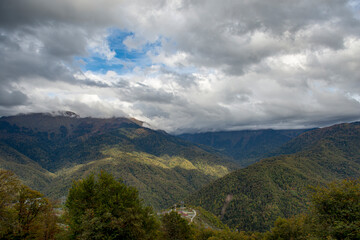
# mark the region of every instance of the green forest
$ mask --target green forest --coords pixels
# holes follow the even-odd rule
[[[119,118],[108,119],[55,117],[41,114],[33,114],[21,116],[0,118],[0,168],[2,172],[1,239],[221,239],[358,239],[356,208],[359,200],[356,194],[360,172],[360,123],[343,124],[305,131],[263,131],[220,134],[224,143],[234,141],[233,148],[259,150],[264,142],[271,141],[272,136],[277,139],[279,134],[286,137],[287,142],[275,150],[277,143],[261,153],[265,158],[244,168],[240,166],[229,152],[203,145],[197,145],[161,131],[143,127],[135,120]]]
[[[245,168],[237,170],[213,182],[187,198],[188,202],[193,205],[198,205],[218,216],[226,224],[241,231],[265,231],[270,229],[278,217],[287,218],[305,211],[308,207],[310,194],[309,186],[324,186],[330,182],[350,178],[360,178],[360,128],[358,123],[336,125],[331,127],[309,131],[295,138],[279,149],[279,155],[264,159]]]
[[[146,200],[146,204],[150,205],[156,209],[162,209],[182,200],[187,195],[198,190],[208,183],[240,167],[229,157],[212,150],[207,150],[168,134],[162,131],[157,131],[140,126],[135,120],[120,118],[109,119],[54,117],[42,114],[32,114],[22,116],[0,118],[0,167],[14,172],[29,186],[43,193],[47,196],[56,199],[65,196],[73,181],[84,177],[94,170],[104,169],[121,178],[128,184],[137,188],[141,197]]]
[[[323,187],[313,187],[308,208],[301,214],[287,218],[278,218],[269,232],[250,232],[236,231],[224,225],[219,228],[204,227],[204,225],[191,223],[174,211],[159,215],[155,213],[151,207],[145,206],[136,189],[125,185],[121,180],[117,180],[109,173],[102,171],[97,175],[91,174],[87,177],[78,181],[74,181],[64,204],[52,202],[40,193],[26,186],[10,171],[0,170],[0,239],[120,239],[162,239],[167,240],[198,239],[205,240],[228,239],[251,240],[294,239],[360,239],[360,180],[344,180],[331,183]]]

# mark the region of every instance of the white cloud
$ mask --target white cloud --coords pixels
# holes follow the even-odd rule
[[[174,53],[164,52],[166,51],[162,51],[159,53],[154,54],[150,52],[149,51],[149,55],[151,59],[154,64],[164,64],[167,66],[174,68],[182,67],[187,66],[191,66],[187,60],[188,56],[189,55],[185,52],[178,51]]]
[[[146,121],[153,126],[170,131],[188,131],[276,127],[281,128],[312,127],[343,121],[360,120],[359,106],[360,84],[360,23],[357,15],[359,8],[355,1],[321,0],[281,1],[272,0],[236,1],[227,0],[220,2],[215,0],[205,1],[180,0],[174,1],[150,0],[120,1],[111,0],[101,1],[51,1],[39,0],[17,1],[4,0],[0,4],[0,80],[5,98],[0,99],[0,114],[11,114],[26,111],[52,111],[69,109],[86,116],[132,116]],[[108,37],[114,27],[132,33],[121,42],[130,50],[139,50],[149,43],[162,43],[148,49],[147,56],[150,62],[132,62],[117,58],[114,50],[109,47]],[[73,60],[77,57],[88,59],[91,64],[92,57],[102,57],[109,70],[95,71],[80,71],[87,66]],[[115,66],[128,65],[127,71],[118,71]]]
[[[113,59],[116,54],[115,51],[111,50],[107,41],[108,33],[104,33],[100,34],[97,34],[91,38],[89,39],[87,44],[90,51],[91,52],[92,52],[99,55],[101,57],[103,57],[109,60]]]
[[[123,42],[126,47],[130,50],[140,50],[147,42],[148,41],[144,38],[139,37],[132,35],[131,36],[127,36]]]

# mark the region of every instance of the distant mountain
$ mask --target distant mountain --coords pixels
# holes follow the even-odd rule
[[[185,198],[187,194],[199,189],[207,183],[228,173],[238,167],[230,158],[209,150],[205,150],[188,142],[168,134],[163,131],[156,131],[142,126],[142,122],[134,119],[120,118],[101,119],[97,118],[81,118],[73,112],[64,112],[55,114],[45,114],[41,113],[4,117],[0,118],[0,168],[11,169],[30,186],[52,197],[58,197],[65,195],[73,180],[82,178],[88,173],[102,169],[109,171],[117,177],[121,177],[127,184],[134,186],[139,190],[140,196],[144,198],[147,203],[158,209],[168,206]]]
[[[134,121],[126,118],[112,118],[108,119],[90,118],[80,118],[74,113],[66,112],[67,114],[58,115],[39,113],[6,117],[0,118],[0,141],[8,145],[36,162],[42,167],[51,171],[56,170],[61,167],[68,166],[74,163],[81,163],[101,157],[101,153],[97,151],[90,151],[89,144],[95,147],[98,143],[93,141],[120,128],[142,128],[138,121]]]
[[[322,185],[331,181],[339,179],[360,177],[360,123],[353,123],[349,124],[342,124],[306,132],[295,138],[277,152],[285,154],[265,159],[246,168],[237,170],[213,182],[188,198],[187,202],[193,205],[198,205],[220,217],[227,224],[240,230],[251,230],[264,231],[269,229],[278,217],[288,217],[304,211],[308,203],[308,185]]]
[[[210,132],[190,134],[184,134],[177,136],[188,141],[198,144],[209,146],[218,150],[224,154],[228,155],[234,158],[236,162],[237,162],[243,166],[247,166],[265,157],[269,156],[270,153],[276,150],[281,146],[302,133],[309,130],[305,129],[291,130],[277,130],[268,129],[264,130],[252,130],[232,131]]]

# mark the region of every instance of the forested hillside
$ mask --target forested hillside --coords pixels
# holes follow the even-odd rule
[[[270,228],[278,217],[288,217],[306,210],[308,203],[308,185],[323,185],[331,181],[339,179],[360,177],[360,123],[335,125],[331,127],[313,130],[303,134],[286,144],[280,152],[291,154],[277,156],[265,159],[246,168],[233,172],[205,187],[187,199],[191,204],[199,205],[219,216],[227,224],[240,230],[253,230],[264,231]]]
[[[162,208],[181,200],[189,193],[199,189],[210,181],[222,176],[237,168],[236,164],[229,158],[212,151],[208,151],[161,131],[157,131],[143,127],[141,122],[133,119],[121,118],[102,119],[96,118],[81,118],[72,112],[66,112],[61,115],[39,114],[31,114],[0,118],[0,167],[13,171],[30,186],[52,197],[57,198],[65,195],[73,180],[83,178],[91,172],[104,169],[123,179],[126,183],[139,189],[140,195],[149,204],[156,208]]]
[[[269,156],[270,153],[276,150],[284,144],[307,130],[303,129],[295,130],[276,130],[268,129],[266,130],[251,130],[233,131],[211,132],[188,134],[181,134],[179,137],[194,143],[208,146],[216,149],[220,151],[224,154],[228,155],[234,158],[236,162],[237,162],[243,166],[247,166],[265,157]]]
[[[156,209],[168,207],[185,199],[193,206],[199,206],[215,214],[225,223],[240,230],[265,231],[270,228],[278,217],[289,217],[304,211],[308,206],[308,185],[323,185],[334,180],[360,176],[360,123],[341,124],[330,127],[306,131],[300,130],[282,131],[265,130],[234,137],[231,146],[240,145],[245,153],[254,152],[257,158],[262,141],[267,153],[275,155],[242,169],[231,158],[208,146],[196,145],[163,132],[143,127],[141,122],[134,119],[120,118],[103,119],[91,118],[81,118],[73,113],[68,112],[61,115],[33,114],[0,118],[0,168],[11,170],[28,185],[52,198],[66,196],[73,181],[84,178],[93,172],[104,170],[123,180],[125,184],[135,187],[139,190],[139,196]],[[222,142],[223,137],[214,135],[211,140]],[[285,140],[284,135],[288,141],[275,151],[275,146]]]
[[[90,174],[86,178],[74,181],[64,205],[59,205],[51,201],[38,192],[21,183],[12,172],[0,169],[0,239],[16,239],[53,240],[80,239],[169,240],[227,240],[264,240],[297,239],[301,240],[314,239],[340,239],[357,240],[360,236],[360,180],[346,180],[333,182],[323,187],[312,188],[313,192],[310,198],[310,207],[300,214],[289,218],[278,218],[271,230],[263,233],[250,231],[245,232],[228,228],[214,215],[199,207],[180,206],[155,214],[151,208],[145,205],[139,197],[136,188],[130,187],[103,170],[98,175]]]

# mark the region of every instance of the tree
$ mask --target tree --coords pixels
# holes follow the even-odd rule
[[[0,170],[0,239],[54,239],[55,235],[58,231],[57,223],[57,219],[52,206],[48,199],[44,198],[42,194],[22,184],[11,171]]]
[[[142,200],[139,199],[137,189],[127,186],[120,181],[115,180],[113,176],[101,170],[96,179],[94,174],[89,175],[87,178],[74,182],[69,192],[67,200],[65,205],[68,212],[70,229],[73,238],[82,239],[156,239],[159,227],[156,219],[150,207],[143,206]]]
[[[196,234],[195,237],[196,240],[264,240],[264,234],[256,232],[247,232],[239,231],[241,232],[232,231],[229,229],[216,230],[204,229],[198,229]]]
[[[275,223],[275,225],[271,232],[267,232],[265,239],[337,239],[360,239],[360,184],[359,180],[344,180],[339,182],[333,182],[325,187],[315,187],[311,199],[311,205],[306,214],[300,215],[287,219],[279,218]]]
[[[320,237],[325,239],[330,237],[336,239],[360,239],[360,180],[344,180],[340,182],[334,182],[328,185],[328,187],[321,187],[315,188],[315,192],[312,196],[312,206],[310,210],[310,216],[316,229],[315,234]]]
[[[177,212],[173,211],[169,212],[171,213],[166,213],[162,218],[162,225],[163,235],[164,239],[173,240],[183,240],[192,239],[192,235],[193,233],[191,227],[188,222],[188,221],[182,218]]]
[[[10,210],[12,205],[16,202],[16,196],[20,183],[18,179],[16,177],[12,172],[0,169],[0,230],[1,232],[5,231],[4,229],[10,226],[7,226],[10,220],[11,216]]]
[[[16,177],[12,172],[0,169],[0,239],[4,237],[6,234],[13,226],[15,219],[15,215],[12,207],[16,202],[16,195],[18,191],[20,184],[19,180]]]
[[[17,227],[16,231],[19,236],[23,239],[29,238],[30,239],[54,239],[54,236],[57,231],[56,222],[56,217],[52,206],[47,198],[44,198],[42,194],[25,186],[21,186],[20,188],[17,202],[14,206],[16,210],[17,214]]]
[[[268,240],[304,240],[311,239],[310,228],[310,227],[307,222],[308,218],[308,216],[304,215],[299,215],[286,219],[282,218],[278,218],[274,224],[274,226],[271,230],[271,232],[267,232],[265,235],[265,239]]]

